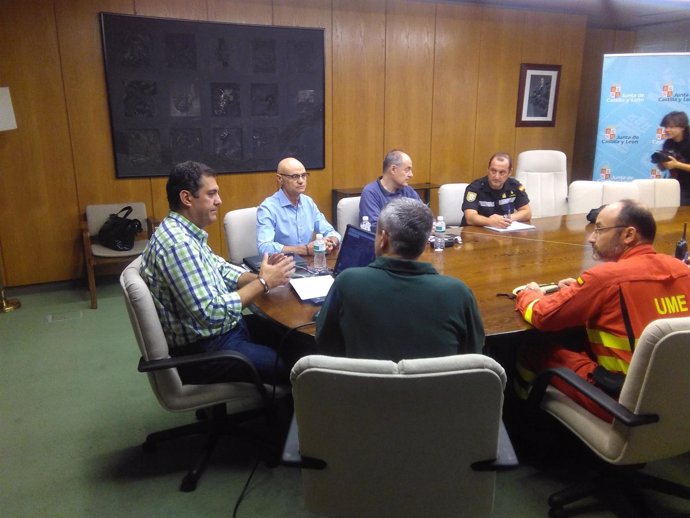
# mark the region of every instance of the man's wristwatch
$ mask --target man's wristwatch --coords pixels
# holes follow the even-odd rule
[[[264,291],[265,294],[268,294],[270,290],[268,285],[264,278],[260,276],[257,277],[257,278],[260,283],[262,284]]]

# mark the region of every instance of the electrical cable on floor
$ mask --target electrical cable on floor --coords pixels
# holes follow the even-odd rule
[[[260,462],[260,458],[257,458],[254,465],[240,494],[237,500],[233,510],[232,518],[237,518],[237,512],[241,503],[243,500],[249,485],[256,470]]]
[[[287,338],[294,331],[310,326],[315,325],[315,322],[308,322],[289,329],[283,334],[277,348],[276,358],[273,371],[271,404],[275,403],[277,379],[276,374],[281,351]],[[241,503],[246,495],[247,490],[260,461],[260,456],[256,461],[237,500],[233,510],[232,518],[237,518],[237,512]]]

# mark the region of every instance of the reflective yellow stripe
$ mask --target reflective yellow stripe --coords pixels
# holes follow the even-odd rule
[[[598,364],[610,371],[627,373],[629,364],[623,360],[613,356],[603,356],[601,355],[597,357]]]
[[[537,298],[528,305],[523,316],[524,320],[531,324],[532,324],[533,305],[541,299]]]
[[[526,400],[528,399],[529,391],[523,387],[515,380],[513,382],[513,389],[518,398],[523,399],[521,400]]]
[[[587,329],[588,338],[591,343],[598,343],[608,348],[631,352],[630,343],[628,337],[622,337],[596,329]],[[635,344],[637,344],[637,340],[635,340]]]
[[[528,383],[532,383],[536,377],[536,373],[528,369],[523,366],[518,362],[516,362],[516,370],[519,377],[523,380]]]

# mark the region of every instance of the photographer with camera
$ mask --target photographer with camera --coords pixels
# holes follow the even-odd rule
[[[690,205],[690,129],[688,125],[688,116],[685,112],[673,111],[664,116],[660,124],[665,130],[667,137],[663,144],[662,151],[652,154],[652,161],[670,172],[671,176],[679,181],[681,189],[681,205]]]

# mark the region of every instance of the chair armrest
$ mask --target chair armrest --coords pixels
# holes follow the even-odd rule
[[[471,468],[476,471],[501,471],[514,469],[520,466],[512,444],[502,420],[500,421],[498,443],[498,452],[497,459],[476,462],[471,465]],[[327,464],[324,460],[315,458],[301,456],[299,450],[298,429],[294,413],[292,419],[290,426],[285,442],[282,457],[283,465],[298,467],[305,469],[310,469],[321,470],[326,468]]]
[[[616,419],[630,427],[638,426],[657,422],[660,418],[655,414],[636,414],[632,412],[599,388],[580,377],[571,369],[560,367],[546,370],[537,376],[530,392],[528,402],[535,406],[540,404],[548,387],[554,377],[559,378],[610,413]]]
[[[518,468],[520,465],[511,440],[509,436],[502,419],[499,424],[498,449],[497,458],[492,460],[475,462],[470,467],[475,471],[505,471]]]
[[[326,468],[327,464],[324,460],[310,457],[305,457],[301,455],[299,449],[298,428],[295,414],[293,414],[290,426],[285,441],[281,459],[284,465],[294,467],[299,467],[303,469],[322,470]]]
[[[235,351],[224,350],[222,351],[207,352],[153,360],[145,360],[141,357],[138,366],[138,372],[150,372],[183,366],[199,364],[221,359],[232,360],[244,366],[245,370],[250,374],[251,381],[257,388],[263,397],[267,396],[266,388],[259,376],[258,372],[252,362],[244,355]]]

